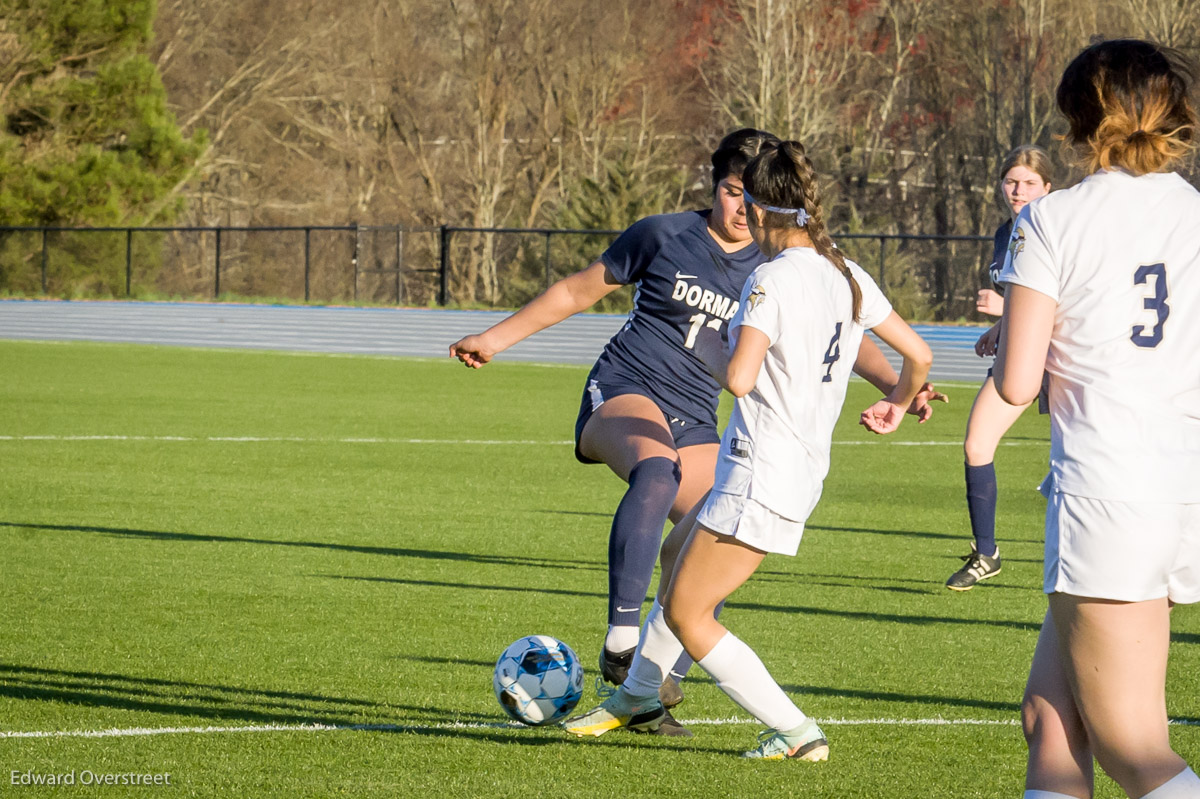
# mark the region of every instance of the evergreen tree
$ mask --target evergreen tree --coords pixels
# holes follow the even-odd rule
[[[0,0],[0,225],[80,225],[147,224],[171,219],[181,206],[175,189],[187,179],[205,145],[203,133],[185,139],[167,106],[163,84],[147,53],[156,6],[154,0]]]

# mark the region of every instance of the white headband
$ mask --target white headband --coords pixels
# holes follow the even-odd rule
[[[784,208],[765,204],[758,201],[747,191],[743,188],[743,196],[745,204],[756,205],[766,211],[783,214],[791,214],[795,216],[798,227],[805,227],[810,218],[810,214],[804,209],[800,209]]]

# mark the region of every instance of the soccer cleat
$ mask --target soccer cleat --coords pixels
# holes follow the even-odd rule
[[[635,647],[620,652],[614,653],[602,647],[599,660],[599,667],[603,678],[607,683],[620,686],[625,680],[635,652]]]
[[[645,733],[655,735],[673,737],[693,737],[693,733],[675,718],[672,713],[664,708],[664,715],[660,725],[656,728],[651,730],[643,729],[633,729],[632,732]]]
[[[759,735],[759,745],[756,749],[743,754],[744,758],[771,760],[794,759],[814,762],[827,760],[829,755],[828,743],[818,725],[810,718],[795,731],[788,734],[775,730],[767,730]]]
[[[946,585],[950,590],[961,591],[969,590],[979,581],[990,578],[1000,573],[1001,569],[1001,561],[998,548],[995,555],[990,557],[973,550],[971,555],[961,557],[965,562],[964,566],[957,571],[947,580]]]
[[[659,693],[660,700],[665,708],[670,709],[675,707],[682,703],[684,696],[679,683],[673,677],[667,677],[660,686]]]
[[[653,732],[659,729],[668,715],[657,696],[645,698],[633,698],[623,688],[599,690],[600,695],[606,697],[600,705],[585,713],[566,720],[562,725],[566,732],[579,737],[593,736],[597,737],[609,731],[623,727],[638,732]]]

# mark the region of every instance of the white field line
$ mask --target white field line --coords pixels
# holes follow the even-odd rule
[[[144,727],[65,731],[0,731],[0,739],[95,738],[132,737],[181,734],[197,735],[231,733],[257,733],[372,732],[409,732],[416,733],[451,730],[518,729],[523,726],[515,722],[473,723],[452,722],[439,724],[417,725],[382,724],[378,725],[350,725],[298,724],[214,726],[192,727]],[[952,719],[935,717],[924,718],[817,719],[819,724],[825,726],[1017,726],[1019,719]],[[754,719],[731,717],[720,719],[697,719],[680,721],[686,726],[716,726],[757,724]],[[1198,722],[1187,720],[1170,720],[1170,725],[1187,726],[1200,726]]]
[[[188,727],[118,728],[102,730],[52,731],[0,731],[0,738],[98,738],[147,736],[173,734],[205,734],[228,733],[374,731],[384,732],[412,732],[487,729],[519,729],[523,726],[515,722],[473,723],[452,722],[426,725],[327,725],[318,723],[297,725],[251,725]],[[820,724],[887,725],[1015,725],[1017,720],[959,720],[935,718],[931,719],[874,719],[852,720],[818,720]],[[722,719],[681,720],[687,726],[719,726],[755,723],[752,719],[731,717]]]
[[[505,446],[514,445],[562,446],[573,445],[573,440],[490,440],[478,439],[362,438],[320,438],[298,437],[242,436],[214,436],[208,437],[186,436],[94,435],[0,435],[0,442],[40,441],[65,442],[111,441],[120,442],[206,442],[229,443],[286,443],[353,444]],[[880,438],[850,441],[832,441],[835,446],[871,446],[875,445],[898,446],[962,446],[961,441],[905,441]],[[1048,446],[1049,441],[1002,441],[999,445],[1008,447],[1029,446]]]
[[[489,723],[453,721],[434,725],[323,725],[317,722],[310,725],[239,725],[227,727],[134,727],[103,729],[56,729],[52,731],[0,731],[0,739],[9,738],[132,738],[147,735],[208,735],[224,733],[276,733],[361,732],[439,732],[448,729],[522,729],[515,721]],[[942,719],[936,716],[935,719],[816,719],[821,726],[838,727],[1014,727],[1021,722],[1017,719]],[[679,722],[688,727],[722,727],[730,725],[754,725],[755,719],[741,719],[735,716],[727,719],[686,719]],[[1171,726],[1193,727],[1200,726],[1199,722],[1171,719]]]

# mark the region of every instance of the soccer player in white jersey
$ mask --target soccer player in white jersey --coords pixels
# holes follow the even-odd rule
[[[1021,714],[1029,749],[1025,798],[1046,799],[1093,796],[1093,757],[1130,797],[1177,799],[1200,797],[1200,779],[1170,746],[1165,700],[1171,604],[1200,601],[1200,194],[1170,168],[1193,147],[1197,118],[1188,98],[1195,72],[1177,52],[1141,40],[1112,40],[1088,46],[1065,69],[1055,98],[1069,125],[1068,137],[1088,175],[1080,184],[1035,201],[1018,215],[1003,279],[1008,285],[995,379],[1000,395],[1011,404],[1027,403],[1038,393],[1044,367],[1050,374],[1051,470],[1042,488],[1047,497],[1044,586],[1050,605],[1035,651]]]
[[[596,736],[616,727],[651,727],[663,712],[656,692],[664,674],[684,648],[736,703],[769,727],[747,758],[825,760],[829,750],[823,732],[783,692],[754,652],[714,618],[715,608],[753,574],[767,553],[796,554],[807,518],[817,503],[828,468],[832,431],[843,405],[847,384],[865,329],[872,329],[904,358],[899,381],[890,394],[862,413],[861,422],[877,434],[893,431],[923,383],[931,362],[930,348],[895,312],[871,278],[834,248],[825,227],[812,164],[797,141],[767,148],[749,164],[742,180],[750,232],[768,260],[749,276],[729,332],[731,351],[728,355],[713,336],[697,349],[719,383],[738,398],[722,440],[713,490],[689,515],[694,521],[685,544],[674,563],[664,557],[662,581],[624,684],[600,706],[563,724],[569,733]]]

